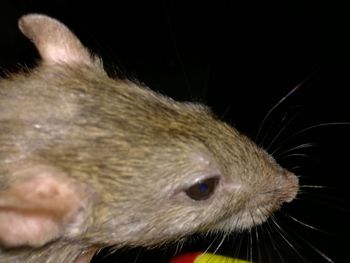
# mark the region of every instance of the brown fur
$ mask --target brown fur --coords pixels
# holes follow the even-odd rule
[[[195,232],[215,230],[232,231],[250,227],[263,221],[284,202],[294,198],[298,189],[297,177],[282,168],[266,153],[246,137],[219,120],[204,106],[192,103],[182,103],[174,101],[133,82],[109,78],[103,70],[98,59],[93,59],[73,34],[59,22],[45,16],[30,15],[21,19],[21,28],[34,42],[43,58],[42,64],[29,73],[14,75],[0,82],[0,225],[6,224],[1,218],[8,216],[6,209],[19,210],[18,221],[29,212],[34,213],[34,220],[41,220],[40,215],[48,211],[49,216],[43,220],[48,226],[39,242],[17,240],[18,245],[4,241],[0,256],[0,262],[72,262],[77,259],[85,262],[83,253],[94,247],[134,245],[152,246],[175,240]],[[203,201],[193,201],[183,191],[200,180],[214,175],[219,176],[220,180],[213,196]],[[46,178],[37,182],[38,187],[51,186],[45,182],[52,180],[58,187],[49,187],[43,199],[37,199],[30,194],[28,206],[14,205],[7,200],[26,197],[32,191],[22,186],[42,178]],[[58,33],[66,35],[64,57],[49,53],[61,47],[63,41],[56,41]],[[55,228],[49,224],[54,214]],[[70,61],[70,52],[77,53]],[[47,201],[54,209],[47,209]],[[41,32],[50,32],[48,36]]]

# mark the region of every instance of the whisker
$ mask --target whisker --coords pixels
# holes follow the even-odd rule
[[[258,230],[258,227],[256,227],[254,228],[256,243],[257,241],[257,251],[258,259],[259,261],[257,262],[261,262],[262,261],[261,256],[260,246],[260,242]],[[253,262],[253,259],[252,260]]]
[[[216,241],[217,241],[218,237],[217,235],[214,239],[202,254],[202,255],[208,252],[209,250]]]
[[[235,246],[235,243],[238,235],[236,234],[234,234],[232,242],[231,241],[232,245],[230,246],[230,250],[233,251],[234,251],[233,256],[234,256],[234,258],[237,253],[237,246]]]
[[[277,157],[290,152],[301,149],[314,147],[317,145],[314,143],[303,143],[305,144],[301,144],[297,146],[291,148],[287,150],[283,151],[279,153],[278,152],[278,150],[275,150],[271,152],[271,155],[276,157],[277,159]],[[277,152],[278,154],[276,154]]]
[[[273,111],[282,103],[290,96],[298,90],[311,76],[311,75],[305,79],[297,85],[291,90],[281,99],[270,109],[264,118],[258,130],[258,132],[256,136],[255,141],[258,141],[261,131],[266,121]]]
[[[216,249],[214,250],[213,255],[215,255],[220,248],[224,242],[225,238],[226,240],[227,233],[223,233],[223,237]],[[209,257],[207,261],[207,263],[209,262],[212,257]]]
[[[282,263],[286,262],[285,261],[277,246],[274,244],[276,243],[271,232],[273,231],[271,226],[270,222],[272,219],[272,217],[270,217],[270,211],[266,208],[262,209],[264,210],[259,209],[259,210],[263,215],[269,219],[266,222],[267,227],[265,229],[268,235],[274,250],[276,252]],[[268,253],[269,257],[269,262],[270,262],[274,261],[271,259],[270,253]],[[269,249],[265,243],[265,248],[268,252],[269,250]],[[270,231],[269,229],[270,227]]]
[[[250,260],[252,263],[253,257],[253,246],[252,233],[252,229],[249,229],[249,236],[250,252]],[[254,226],[257,225],[254,219],[254,217],[251,211],[249,209],[249,213],[252,220]]]
[[[290,171],[294,171],[298,169],[305,167],[301,165],[297,165],[295,166],[294,166],[289,169]]]
[[[283,263],[285,263],[285,261],[283,257],[282,256],[282,255],[275,244],[275,241],[270,231],[273,231],[270,223],[271,220],[269,220],[268,219],[267,224],[270,229],[266,228],[267,232],[272,244],[274,251],[275,251],[282,262]]]
[[[250,250],[249,261],[252,262],[253,258],[253,242],[252,233],[252,229],[249,229],[249,242]]]
[[[177,254],[180,253],[184,245],[184,240],[182,239],[183,240],[179,240],[176,244],[175,252],[173,253]]]
[[[315,231],[321,232],[325,234],[335,236],[335,234],[323,230],[315,227],[306,223],[305,223],[290,215],[285,213],[282,214],[286,217],[287,217],[297,223],[302,225]]]
[[[321,185],[302,185],[298,188],[304,189],[302,188],[306,188],[311,189],[309,188],[316,189],[331,189],[330,187]]]
[[[274,150],[277,151],[283,147],[285,143],[289,142],[292,138],[293,138],[310,130],[312,130],[316,128],[324,127],[337,126],[342,125],[346,126],[350,125],[350,122],[330,122],[326,123],[321,123],[306,127],[301,130],[298,131],[288,137],[281,142],[279,147]]]
[[[325,260],[330,263],[334,263],[334,261],[332,259],[322,252],[309,242],[303,238],[299,236],[300,239],[304,242],[310,247]]]
[[[241,251],[241,249],[243,241],[243,235],[240,235],[239,238],[237,249],[236,249],[234,254],[234,258],[237,258],[239,255],[239,251]]]
[[[214,239],[202,254],[198,257],[197,261],[201,261],[200,260],[206,253],[208,253],[209,250],[217,240],[219,237],[217,234]],[[214,251],[212,254],[214,255],[220,247],[224,241],[224,240],[226,237],[225,233],[224,235],[223,233],[223,237],[218,246]],[[211,258],[211,257],[207,260],[208,263]],[[211,231],[207,232],[207,234],[211,233],[209,232]]]
[[[272,240],[269,233],[268,234],[267,224],[263,224],[262,226],[261,224],[261,235],[263,238],[262,244],[261,246],[259,241],[258,245],[259,243],[258,250],[258,262],[264,262],[263,259],[262,254],[259,248],[260,248],[266,252],[265,255],[269,256],[268,257],[268,261],[266,262],[272,262],[271,249],[267,244],[272,244],[274,247],[274,240]],[[266,242],[264,241],[268,238],[270,239],[270,242]],[[266,237],[267,235],[267,238]],[[259,238],[260,240],[260,237]],[[274,249],[275,251],[275,248]],[[283,259],[282,260],[283,262]]]
[[[239,239],[238,244],[239,242],[239,244],[235,250],[234,257],[234,258],[238,257],[241,250],[243,240],[243,236],[241,232],[239,236],[238,235]],[[240,219],[238,216],[237,219],[235,223],[235,228],[237,228],[237,227],[240,223]]]
[[[142,251],[140,249],[137,253],[137,254],[135,258],[134,263],[138,262],[138,261],[141,256]]]
[[[228,105],[225,110],[223,114],[219,117],[220,121],[221,119],[222,121],[229,112],[232,106],[230,105]]]
[[[308,262],[301,254],[292,243],[288,240],[286,236],[287,234],[281,227],[277,222],[275,217],[272,215],[271,217],[272,221],[274,224],[275,228],[285,242],[286,243],[288,244],[297,255],[297,256],[305,262]]]
[[[291,154],[280,157],[279,160],[283,160],[291,157],[301,157],[311,159],[311,157],[306,154],[294,153],[296,154]]]
[[[230,251],[233,251],[233,253],[235,256],[240,249],[240,246],[235,246],[236,238],[237,240],[238,234],[236,233],[232,233],[234,234],[229,236],[230,238],[231,239],[233,237],[232,243],[231,241],[230,239],[230,244],[231,242],[232,244],[230,247]],[[234,229],[236,229],[238,225],[239,221],[239,217],[236,217],[235,221],[232,225]],[[226,233],[224,238],[226,238],[228,235],[228,233]],[[216,250],[216,252],[221,245],[220,243],[219,246]],[[220,242],[223,243],[223,242],[224,241]]]
[[[318,249],[312,244],[301,236],[300,235],[296,235],[296,237],[300,239],[303,242],[313,249],[313,251],[317,253],[320,256],[326,261],[332,263],[334,263],[334,261],[324,253]],[[306,226],[312,229],[312,230],[316,230],[324,233],[330,235],[335,236],[334,234],[321,230],[309,225],[304,223],[297,219],[291,216],[286,214],[286,216],[287,216],[293,220],[297,221],[296,222]]]
[[[99,257],[98,261],[102,261],[108,257],[109,256],[116,252],[119,249],[112,247],[111,248],[107,248],[107,251]],[[101,255],[101,251],[104,249],[99,249],[99,250],[96,254],[96,255],[99,254]]]
[[[265,132],[265,134],[261,140],[259,141],[261,142],[257,142],[260,147],[262,148],[264,144],[267,139],[267,138],[271,137],[272,129],[268,130],[270,131]],[[278,125],[274,125],[274,127],[271,127],[277,129],[278,131],[286,119],[286,117],[288,113],[289,112],[285,112]]]
[[[249,245],[250,244],[249,241],[249,234],[248,234],[250,230],[249,228],[247,231],[246,229],[243,233],[245,238],[246,236],[247,238],[246,247],[246,251],[245,253],[246,257],[249,257],[250,248]]]
[[[273,139],[266,148],[266,150],[269,150],[277,139],[278,139],[285,129],[295,120],[298,115],[298,113],[296,114],[293,115],[295,116],[292,116],[290,120],[285,124],[275,136]]]

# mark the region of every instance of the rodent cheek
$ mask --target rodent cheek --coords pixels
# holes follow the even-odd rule
[[[218,188],[217,199],[221,200],[222,205],[226,208],[224,209],[227,213],[233,214],[239,212],[245,205],[245,204],[249,198],[249,190],[245,185],[238,181],[230,178],[225,178],[224,176],[220,182],[220,184]]]
[[[236,193],[241,191],[245,189],[244,188],[241,182],[232,179],[232,180],[226,178],[222,178],[221,182],[220,183],[220,187],[222,191],[225,191],[229,193]]]

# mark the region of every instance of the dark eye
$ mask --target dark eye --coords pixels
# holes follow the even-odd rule
[[[216,178],[209,178],[195,184],[186,190],[185,193],[192,199],[196,200],[196,201],[208,199],[214,192],[217,185],[219,181],[219,178],[214,177]]]

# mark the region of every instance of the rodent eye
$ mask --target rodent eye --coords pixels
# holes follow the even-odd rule
[[[211,178],[209,178],[195,184],[186,190],[185,193],[192,199],[196,200],[196,201],[208,199],[214,192],[217,185],[219,181],[219,178],[215,177]]]

